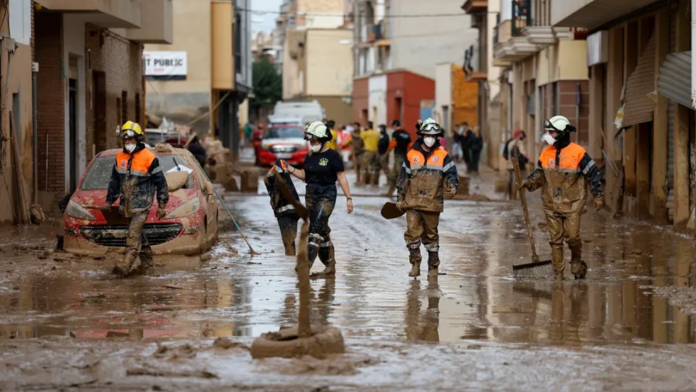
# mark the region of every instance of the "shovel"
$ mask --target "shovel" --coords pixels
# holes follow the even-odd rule
[[[394,219],[403,216],[406,212],[396,207],[396,203],[390,202],[386,202],[381,210],[381,215],[386,219]]]
[[[516,181],[519,190],[519,194],[522,205],[525,218],[527,231],[532,253],[532,262],[527,264],[513,265],[513,271],[521,270],[539,267],[551,264],[551,260],[540,261],[536,251],[535,243],[533,234],[533,230],[530,219],[527,204],[525,190],[524,188],[519,188],[519,186],[522,182],[519,165],[519,161],[518,156],[519,152],[516,147],[510,157],[513,165]]]

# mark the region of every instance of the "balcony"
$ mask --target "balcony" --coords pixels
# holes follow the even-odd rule
[[[462,7],[461,7],[465,12],[469,14],[487,12],[488,8],[488,0],[466,0]]]
[[[132,40],[144,44],[173,44],[173,9],[172,0],[145,0],[142,4],[142,21],[141,28],[137,29],[131,29],[127,31],[127,37]]]
[[[593,30],[624,15],[629,14],[652,4],[659,0],[551,0],[551,21],[554,26],[571,27],[582,27],[589,30]]]
[[[498,64],[517,61],[521,60],[539,51],[540,47],[537,44],[530,41],[525,34],[525,27],[532,26],[531,9],[531,0],[522,0],[512,2],[512,19],[499,22],[494,29],[494,61]]]
[[[95,25],[105,28],[139,28],[142,22],[141,17],[142,0],[120,0],[116,1],[112,0],[35,0],[38,4],[49,10],[66,13],[75,13],[86,14],[90,17],[89,22]]]

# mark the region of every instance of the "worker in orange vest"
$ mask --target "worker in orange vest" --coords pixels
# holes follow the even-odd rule
[[[548,227],[552,252],[552,260],[556,280],[562,280],[565,267],[563,252],[563,241],[567,243],[571,251],[571,272],[577,280],[585,278],[588,267],[581,257],[582,243],[580,236],[580,219],[586,208],[587,188],[588,182],[594,198],[594,205],[597,210],[604,208],[604,199],[599,172],[595,163],[584,148],[570,141],[570,133],[577,131],[564,116],[555,116],[545,121],[545,129],[548,133],[549,146],[543,150],[540,156],[537,169],[526,178],[518,187],[533,191],[542,187],[542,199]]]
[[[406,211],[407,227],[404,237],[410,252],[410,262],[412,266],[409,276],[416,277],[420,275],[421,254],[420,249],[421,242],[428,252],[428,278],[436,278],[438,274],[439,258],[439,237],[438,228],[440,215],[443,211],[444,199],[451,199],[456,195],[458,188],[458,178],[456,165],[445,149],[440,146],[438,138],[443,132],[439,124],[432,119],[428,119],[421,123],[418,133],[421,137],[415,142],[413,148],[409,151],[403,164],[398,184],[397,208]]]

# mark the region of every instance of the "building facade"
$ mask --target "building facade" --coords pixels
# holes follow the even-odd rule
[[[589,144],[591,153],[596,157],[605,156],[606,194],[612,208],[618,212],[663,224],[670,224],[681,230],[686,229],[692,216],[694,201],[694,114],[691,96],[691,22],[688,1],[624,1],[612,2],[597,0],[590,2],[552,0],[551,18],[553,25],[582,27],[588,30],[588,51],[585,64],[589,67]]]
[[[145,59],[152,64],[158,62],[171,64],[178,61],[179,66],[167,67],[152,67],[146,71],[148,97],[147,102],[147,113],[188,125],[201,134],[212,130],[217,133],[225,146],[232,149],[232,157],[236,156],[239,146],[239,107],[251,90],[251,58],[252,54],[249,15],[250,4],[249,0],[223,1],[205,1],[171,0],[173,9],[174,39],[171,45],[151,44],[145,46]],[[200,28],[209,25],[210,29]]]

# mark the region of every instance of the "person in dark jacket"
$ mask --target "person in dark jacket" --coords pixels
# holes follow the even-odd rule
[[[478,127],[475,127],[469,142],[469,146],[471,153],[470,168],[470,172],[474,174],[478,174],[479,163],[482,150],[483,150],[483,139],[481,135]]]
[[[380,135],[378,147],[378,151],[379,167],[372,180],[374,185],[379,185],[379,175],[382,170],[385,174],[385,175],[388,180],[390,176],[389,161],[389,154],[390,138],[387,132],[386,125],[382,124],[383,125],[379,125]]]
[[[207,155],[206,150],[200,145],[199,138],[196,134],[193,134],[188,142],[187,147],[188,151],[192,153],[202,168],[205,166]]]
[[[155,192],[158,200],[157,218],[162,219],[166,217],[166,208],[169,198],[167,184],[162,168],[156,155],[145,147],[144,135],[139,124],[128,120],[121,129],[121,137],[123,141],[123,151],[118,153],[112,171],[105,203],[105,209],[109,209],[116,200],[120,197],[120,205],[119,210],[129,221],[129,227],[124,258],[114,266],[114,274],[126,276],[136,271],[141,267],[148,268],[152,266],[152,254],[150,246],[143,234],[143,228],[152,206]]]
[[[411,136],[401,125],[400,120],[394,120],[391,125],[394,130],[392,134],[392,138],[390,142],[390,149],[394,149],[394,161],[390,177],[389,188],[386,196],[392,197],[396,188],[397,180],[401,171],[401,168],[409,149],[409,145],[411,144]]]
[[[281,185],[276,182],[275,173],[278,173],[282,179],[295,200],[300,200],[293,183],[285,161],[277,160],[275,165],[268,172],[264,181],[266,188],[271,199],[271,206],[278,221],[286,256],[294,256],[296,253],[296,247],[295,242],[297,235],[297,225],[299,218],[291,201],[287,199],[281,190]]]

